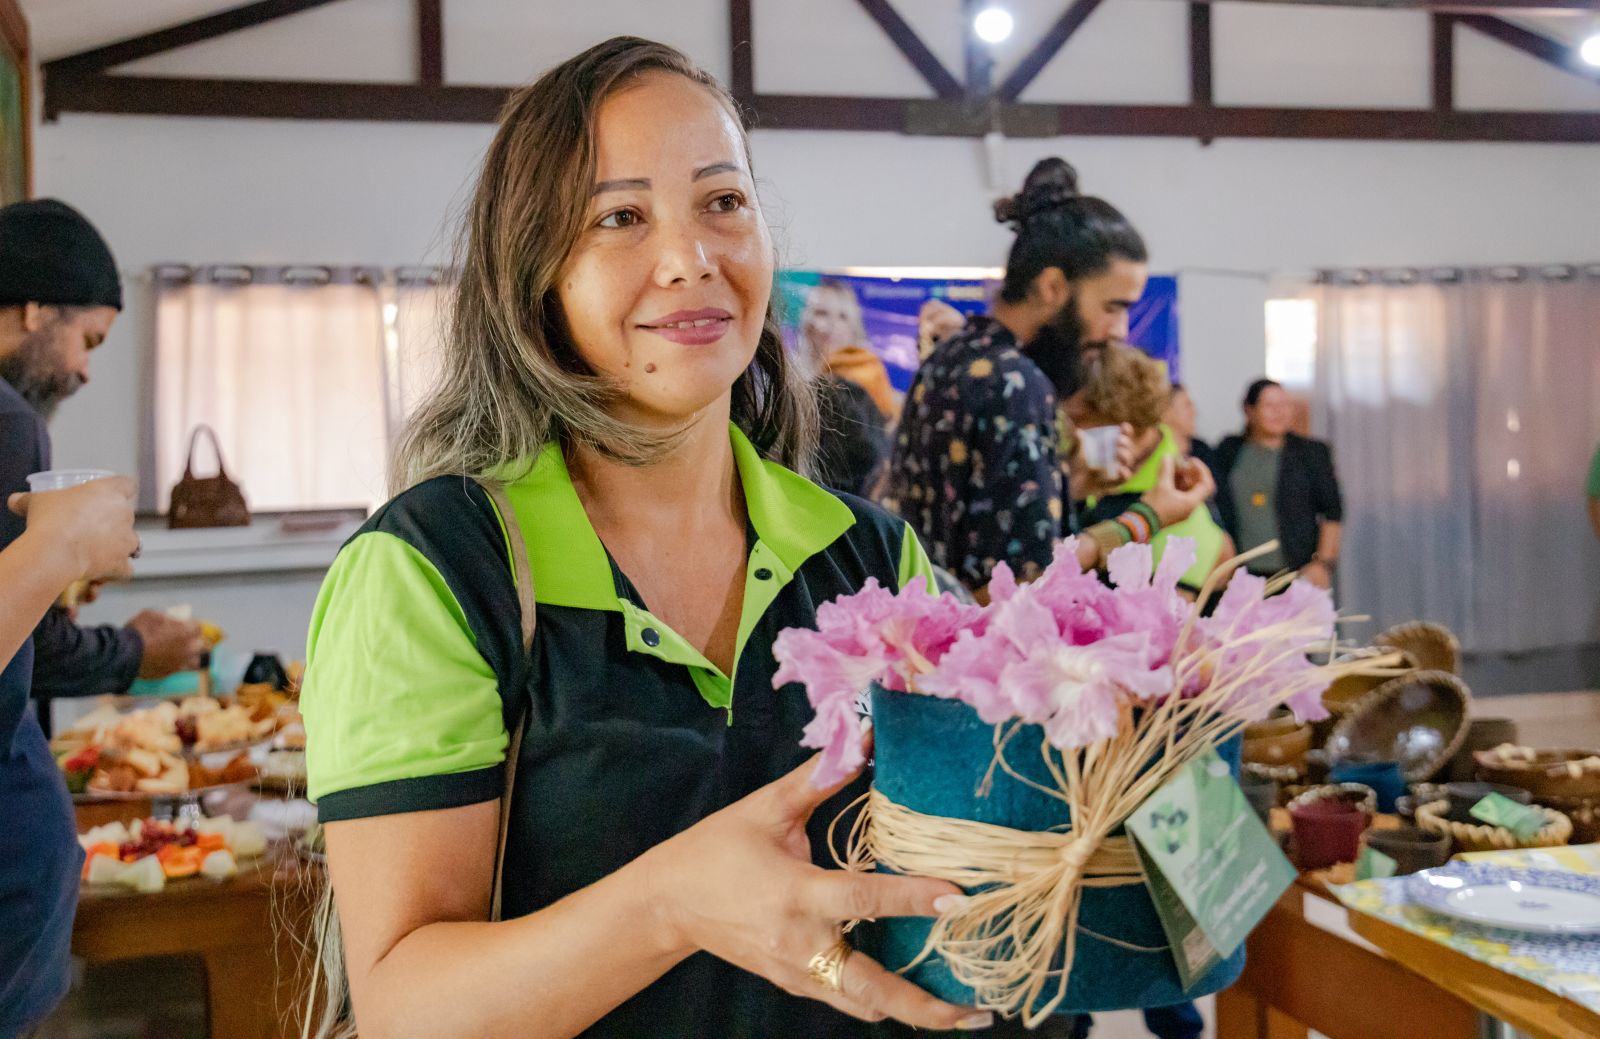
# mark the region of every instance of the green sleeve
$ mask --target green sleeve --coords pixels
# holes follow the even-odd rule
[[[465,614],[438,570],[420,551],[393,534],[377,531],[361,534],[341,551],[324,582],[312,617],[301,706],[307,732],[308,794],[325,820],[454,807],[498,798],[507,740],[496,676],[479,651]]]
[[[900,588],[904,588],[908,582],[919,576],[926,579],[926,589],[931,594],[937,594],[939,590],[931,561],[912,528],[908,523],[905,527],[901,548],[898,578]]]
[[[1587,484],[1587,493],[1589,498],[1600,499],[1600,449],[1597,449],[1592,459]]]

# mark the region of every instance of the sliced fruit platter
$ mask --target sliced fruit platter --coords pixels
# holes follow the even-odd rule
[[[303,747],[304,731],[296,703],[286,695],[267,686],[242,686],[232,699],[196,696],[131,707],[108,700],[52,741],[52,749],[72,793],[89,797],[173,796],[253,780],[257,773],[244,750],[272,740]]]
[[[201,819],[193,825],[155,820],[136,820],[130,824],[115,822],[90,829],[77,837],[86,854],[82,880],[91,885],[118,885],[144,894],[162,891],[168,881],[198,876],[221,881],[238,874],[240,861],[260,857],[268,845],[261,829],[252,822],[237,822],[225,816]]]

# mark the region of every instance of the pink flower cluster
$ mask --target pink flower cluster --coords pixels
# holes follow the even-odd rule
[[[788,628],[774,643],[779,666],[773,684],[801,682],[816,713],[801,742],[824,751],[815,782],[823,786],[842,779],[862,763],[857,701],[870,684],[959,700],[992,725],[1016,719],[1042,726],[1050,742],[1063,749],[1083,747],[1114,736],[1133,715],[1131,708],[1216,691],[1214,709],[1246,721],[1258,720],[1285,701],[1303,719],[1323,716],[1320,684],[1306,651],[1331,637],[1335,615],[1329,594],[1301,581],[1273,598],[1266,598],[1264,580],[1236,573],[1212,617],[1196,619],[1184,646],[1178,642],[1195,606],[1176,591],[1179,578],[1195,561],[1193,541],[1172,537],[1156,567],[1149,545],[1128,545],[1111,554],[1108,585],[1078,565],[1074,540],[1063,542],[1052,565],[1033,583],[1019,586],[1003,564],[993,573],[988,607],[962,605],[948,594],[931,596],[920,579],[894,595],[871,580],[862,591],[819,607],[816,629]]]

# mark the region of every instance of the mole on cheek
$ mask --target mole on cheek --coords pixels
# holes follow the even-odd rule
[[[647,363],[644,369],[646,373],[654,373],[656,370],[656,365],[653,363]]]

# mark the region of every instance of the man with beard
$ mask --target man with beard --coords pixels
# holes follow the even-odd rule
[[[1129,310],[1143,292],[1147,274],[1146,244],[1125,217],[1105,200],[1079,194],[1075,170],[1060,158],[1045,158],[1032,169],[1019,193],[996,204],[995,217],[1016,231],[1000,293],[988,314],[971,318],[963,330],[939,343],[921,367],[906,400],[893,457],[889,502],[915,529],[933,560],[982,598],[994,566],[1004,561],[1020,581],[1035,578],[1050,562],[1062,532],[1075,530],[1063,495],[1057,405],[1078,389],[1086,360],[1127,333]],[[1155,486],[1122,515],[1089,528],[1079,542],[1079,560],[1086,567],[1102,565],[1109,552],[1130,540],[1148,542],[1164,525],[1180,521],[1209,496],[1213,484],[1204,466],[1167,462]],[[1107,474],[1115,487],[1127,473]]]
[[[27,474],[52,468],[47,422],[61,402],[89,381],[90,353],[105,340],[122,304],[120,280],[111,253],[101,236],[80,213],[59,201],[47,199],[17,203],[0,209],[0,498],[26,489]],[[136,677],[155,678],[198,667],[203,645],[198,624],[176,620],[156,611],[141,612],[124,627],[79,628],[68,609],[56,605],[46,615],[34,633],[33,695],[42,698],[125,692]],[[0,509],[0,549],[20,536],[26,524],[23,518]],[[48,726],[47,704],[41,704],[40,721]]]

